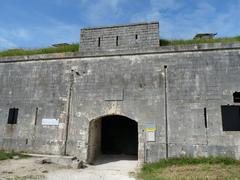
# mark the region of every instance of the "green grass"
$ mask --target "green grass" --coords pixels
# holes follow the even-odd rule
[[[149,180],[166,179],[206,179],[206,175],[210,179],[221,179],[240,179],[240,161],[225,157],[195,158],[186,157],[184,158],[174,158],[166,160],[162,160],[156,163],[148,164],[143,165],[141,170],[138,175],[139,179]]]
[[[20,160],[21,159],[26,158],[30,157],[30,156],[19,153],[12,152],[8,152],[0,151],[0,160],[14,159],[13,158],[14,156],[18,156]]]
[[[180,45],[189,45],[193,44],[210,43],[227,43],[240,42],[240,36],[235,36],[237,37],[220,38],[209,39],[193,40],[195,39],[187,40],[171,40],[161,39],[160,41],[160,45],[163,46]]]
[[[71,45],[67,45],[59,47],[53,47],[37,49],[17,49],[2,51],[0,51],[0,57],[13,56],[30,55],[45,54],[54,53],[71,52],[75,52],[79,51],[79,44],[69,44]]]
[[[15,56],[29,55],[46,54],[54,53],[73,52],[78,52],[79,50],[79,44],[74,43],[72,44],[59,47],[40,48],[38,49],[15,49],[3,51],[0,51],[0,57]],[[217,38],[206,40],[171,40],[161,39],[160,41],[160,45],[163,46],[185,45],[197,44],[206,43],[227,43],[240,42],[240,36],[235,36],[237,37],[221,38]]]

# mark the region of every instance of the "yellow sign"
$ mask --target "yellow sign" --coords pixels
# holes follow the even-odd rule
[[[145,127],[145,131],[150,132],[151,132],[158,130],[156,129],[156,125],[154,124],[146,124]]]
[[[156,128],[145,128],[145,130],[149,132],[156,131]]]

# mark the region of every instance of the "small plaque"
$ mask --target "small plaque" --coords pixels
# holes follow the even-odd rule
[[[49,126],[58,126],[59,124],[59,120],[57,119],[51,119],[45,118],[43,119],[42,120],[42,125]]]
[[[155,142],[155,131],[147,131],[146,134],[146,140],[149,142]]]
[[[150,123],[145,125],[146,137],[146,141],[149,142],[155,142],[156,130],[157,130],[156,125],[155,123]]]

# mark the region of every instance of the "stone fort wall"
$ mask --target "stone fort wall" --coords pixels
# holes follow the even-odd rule
[[[196,46],[156,47],[151,49],[126,51],[119,50],[107,52],[85,52],[15,57],[0,58],[0,149],[20,151],[35,153],[62,154],[76,155],[83,160],[87,158],[89,123],[92,120],[102,116],[114,114],[126,116],[138,122],[139,143],[138,152],[139,161],[153,162],[166,157],[193,156],[208,156],[223,155],[240,159],[240,131],[223,131],[221,105],[239,105],[233,102],[233,93],[240,90],[240,43],[233,44],[204,44]],[[145,135],[145,126],[149,123],[155,123],[157,129],[155,142],[146,142]],[[17,124],[12,125],[7,123],[10,108],[19,108]],[[41,124],[44,118],[59,119],[59,124],[55,126]],[[68,133],[67,144],[66,141],[66,133]]]

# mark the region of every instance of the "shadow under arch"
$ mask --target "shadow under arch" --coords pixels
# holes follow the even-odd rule
[[[88,147],[87,163],[93,163],[99,158],[105,157],[105,162],[109,160],[109,161],[113,161],[123,159],[138,159],[138,122],[125,116],[121,115],[112,114],[110,115],[101,116],[94,119],[89,122]]]

